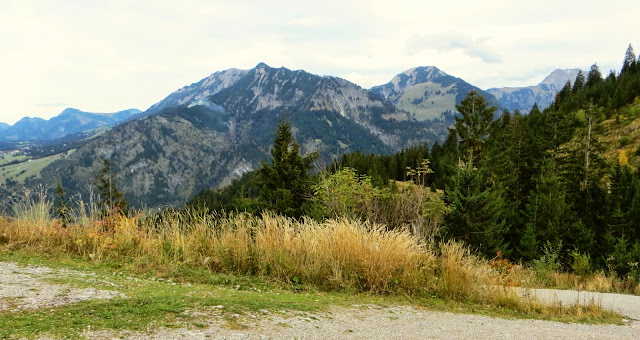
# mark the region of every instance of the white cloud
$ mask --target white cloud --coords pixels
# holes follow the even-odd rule
[[[478,38],[474,38],[468,35],[460,33],[446,33],[440,34],[414,36],[407,41],[407,51],[409,55],[414,55],[422,51],[432,49],[446,53],[458,50],[462,51],[466,55],[473,58],[479,58],[486,63],[500,63],[503,59],[496,53],[496,49],[489,44],[489,38],[484,37]]]

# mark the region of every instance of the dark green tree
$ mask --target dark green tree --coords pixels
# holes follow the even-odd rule
[[[574,94],[583,89],[585,85],[586,81],[584,75],[580,69],[573,85],[572,92]]]
[[[114,163],[107,159],[101,160],[102,166],[101,170],[95,177],[96,181],[94,183],[100,194],[99,204],[101,208],[101,214],[103,218],[110,214],[121,214],[125,216],[129,214],[129,204],[125,199],[123,193],[117,189],[115,175],[112,171]]]
[[[508,226],[505,222],[504,214],[506,209],[502,191],[497,187],[487,185],[481,170],[466,167],[462,167],[455,175],[451,185],[445,191],[444,199],[451,209],[445,218],[445,233],[447,237],[464,241],[485,255],[491,257],[499,251],[508,256],[508,243],[504,240],[508,230]]]
[[[318,157],[318,153],[314,152],[304,156],[300,156],[300,147],[292,136],[290,122],[283,122],[278,126],[271,153],[271,163],[261,162],[261,167],[258,171],[258,183],[262,186],[261,197],[268,209],[287,216],[298,217],[302,216],[308,206],[304,204],[312,197],[312,183],[309,172],[313,167],[313,163]]]
[[[594,63],[591,67],[591,68],[588,74],[586,82],[586,86],[591,87],[599,84],[603,82],[603,78],[602,74],[597,65],[597,63]]]
[[[621,72],[621,73],[625,73],[635,66],[636,62],[637,63],[635,54],[633,48],[631,44],[629,44],[627,51],[626,51]]]
[[[479,160],[481,151],[489,135],[490,128],[495,112],[498,108],[489,106],[485,99],[473,89],[462,101],[460,105],[456,105],[456,108],[462,117],[455,117],[454,129],[459,139],[459,149],[462,156],[466,162],[469,168],[473,168],[474,164]]]
[[[66,228],[70,223],[72,218],[71,213],[72,210],[70,204],[66,198],[66,194],[63,187],[61,183],[58,183],[56,190],[57,198],[55,202],[53,207],[57,217],[59,220],[63,228]]]
[[[567,82],[564,86],[556,95],[554,105],[556,110],[558,109],[559,105],[561,105],[564,100],[568,98],[571,94],[572,92],[572,88],[571,81],[567,81]]]
[[[542,167],[541,172],[535,180],[537,186],[531,191],[524,211],[524,215],[526,228],[535,230],[536,236],[539,241],[557,244],[562,241],[565,229],[572,217],[571,209],[567,202],[565,193],[559,177],[554,159],[546,159]],[[522,240],[520,246],[524,251],[521,256],[526,257],[531,254],[530,246],[531,240]]]

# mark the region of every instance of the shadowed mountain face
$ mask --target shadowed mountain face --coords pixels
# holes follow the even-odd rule
[[[285,118],[291,122],[294,134],[304,153],[319,151],[321,156],[318,166],[322,167],[340,154],[357,150],[364,152],[389,153],[413,144],[443,140],[446,129],[444,124],[428,124],[418,121],[405,112],[401,112],[378,95],[340,78],[317,76],[301,70],[295,71],[260,64],[251,70],[230,70],[215,73],[199,82],[176,91],[144,113],[147,117],[117,126],[77,150],[62,160],[55,162],[43,170],[43,177],[50,186],[61,180],[70,192],[82,192],[85,196],[99,168],[99,159],[107,158],[114,162],[118,185],[125,192],[127,199],[137,207],[159,207],[165,205],[180,205],[196,193],[206,188],[223,186],[244,173],[258,167],[261,160],[267,160],[277,125]]]
[[[140,113],[140,110],[132,109],[111,113],[93,113],[85,112],[72,108],[68,108],[63,111],[57,116],[47,120],[39,118],[32,118],[26,117],[17,122],[13,126],[5,125],[3,128],[0,123],[0,141],[8,142],[23,141],[43,141],[61,138],[71,134],[85,132],[91,130],[113,126],[130,118],[135,115]]]
[[[540,110],[548,107],[553,101],[558,91],[569,81],[573,83],[580,69],[571,69],[563,70],[557,69],[550,74],[541,82],[537,85],[524,87],[516,87],[494,88],[486,90],[496,97],[501,107],[513,111],[518,110],[524,113],[528,113],[536,102]]]
[[[413,68],[395,76],[389,83],[371,88],[371,91],[387,99],[400,110],[407,112],[418,120],[441,119],[444,112],[452,114],[455,110],[455,105],[460,103],[470,91],[475,90],[488,101],[490,105],[499,106],[494,96],[460,79],[449,75],[433,66]]]

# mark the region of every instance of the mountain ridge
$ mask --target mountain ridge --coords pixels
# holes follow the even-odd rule
[[[111,113],[95,113],[87,112],[72,108],[67,108],[58,115],[47,120],[40,118],[25,117],[12,125],[7,125],[2,129],[3,133],[0,137],[0,141],[10,142],[23,141],[41,141],[58,139],[71,134],[80,133],[99,128],[109,127],[124,121],[140,113],[140,110],[134,109],[129,109]]]
[[[580,69],[556,69],[544,78],[541,82],[536,85],[521,87],[513,87],[491,88],[486,90],[496,97],[502,108],[512,111],[518,110],[523,113],[528,113],[536,103],[540,109],[544,109],[554,101],[556,93],[569,81],[573,83]]]
[[[490,105],[499,106],[497,100],[494,96],[475,86],[468,83],[462,79],[448,74],[434,66],[418,66],[410,69],[396,75],[386,84],[372,87],[371,91],[388,100],[400,110],[410,113],[417,119],[422,121],[433,120],[443,120],[446,113],[453,115],[455,111],[455,105],[459,104],[462,100],[471,90],[475,90],[488,101]]]
[[[119,187],[123,188],[127,198],[135,207],[179,206],[203,189],[224,186],[269,158],[269,152],[277,125],[284,119],[288,120],[303,153],[317,151],[322,155],[318,162],[326,165],[342,154],[358,150],[369,153],[389,153],[413,144],[438,141],[443,139],[426,124],[415,120],[368,90],[341,78],[315,75],[302,70],[293,71],[283,67],[274,69],[262,63],[231,82],[221,83],[216,77],[224,74],[206,78],[210,83],[219,85],[214,94],[207,96],[197,90],[212,91],[201,81],[174,94],[170,102],[182,104],[165,108],[154,114],[116,126],[66,157],[51,164],[43,170],[43,182],[50,187],[60,180],[70,192],[81,192],[85,196],[94,176],[99,170],[99,159],[113,160]]]

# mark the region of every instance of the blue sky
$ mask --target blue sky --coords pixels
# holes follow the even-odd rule
[[[13,123],[25,116],[50,118],[69,106],[91,112],[112,112],[129,108],[145,109],[180,87],[196,82],[213,72],[233,67],[248,69],[261,62],[322,75],[341,76],[365,88],[385,83],[398,73],[416,66],[436,66],[481,88],[535,85],[556,68],[588,68],[596,61],[605,75],[611,69],[619,70],[626,47],[631,43],[640,51],[640,38],[637,21],[640,16],[640,2],[636,1],[469,1],[335,1],[329,0],[312,4],[302,1],[84,1],[23,1],[1,0],[0,8],[0,122]]]

